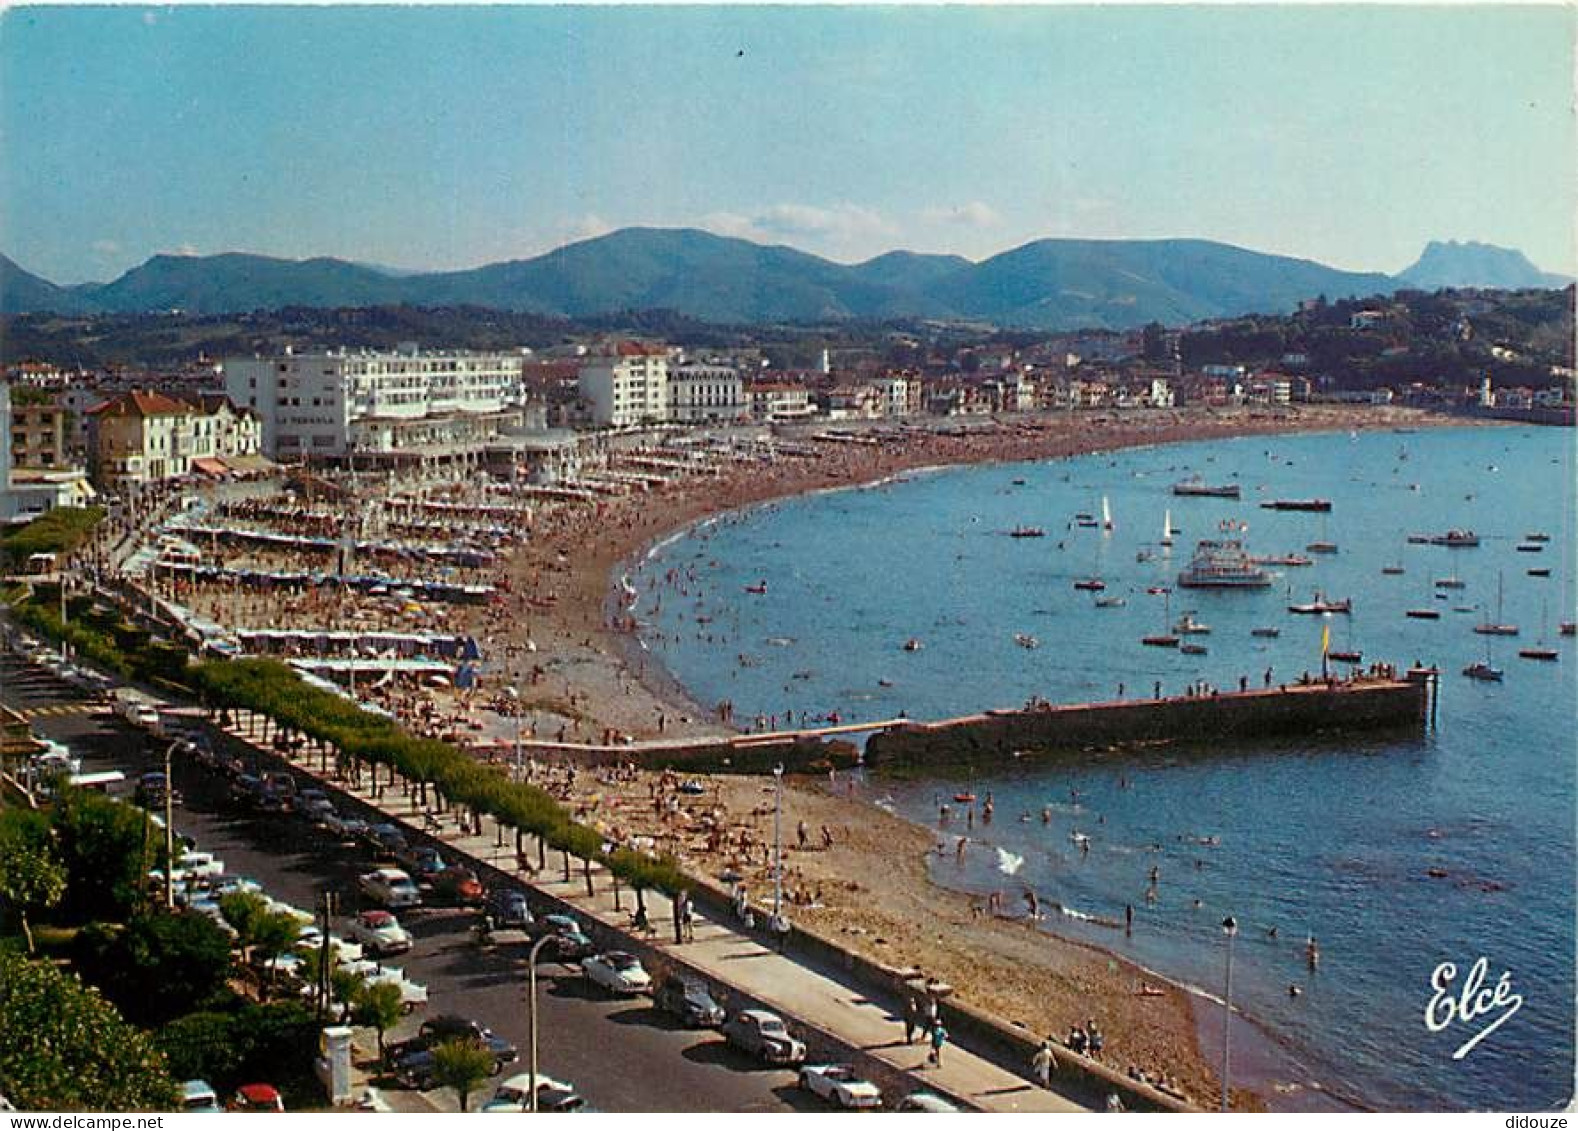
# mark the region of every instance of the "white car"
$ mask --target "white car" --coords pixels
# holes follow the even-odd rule
[[[386,911],[375,911],[362,912],[352,923],[347,933],[351,939],[361,944],[366,952],[380,957],[409,951],[413,944],[410,934],[401,926],[394,915]]]
[[[484,1113],[523,1113],[531,1111],[532,1078],[530,1073],[512,1076],[497,1087],[492,1098],[480,1109]],[[573,1085],[556,1079],[539,1072],[536,1076],[536,1088],[539,1112],[569,1112],[584,1107],[584,1101],[576,1092]]]
[[[394,868],[381,868],[359,877],[359,887],[363,894],[386,907],[398,909],[421,906],[423,900],[420,890],[408,874],[402,870]]]
[[[802,1067],[799,1079],[801,1087],[822,1098],[847,1109],[874,1109],[881,1106],[881,1092],[877,1087],[861,1077],[848,1065],[820,1065]]]
[[[268,913],[285,915],[303,926],[315,923],[315,916],[308,912],[283,901],[265,896],[265,909]]]
[[[330,948],[336,961],[343,965],[361,960],[363,956],[363,949],[360,945],[331,934],[328,939]],[[298,938],[295,949],[299,951],[320,951],[323,944],[323,936],[321,930],[315,925],[303,925],[298,932]]]
[[[198,851],[185,851],[181,856],[173,875],[178,879],[206,881],[212,883],[222,877],[225,871],[224,862],[208,852]]]
[[[348,964],[343,968],[350,968],[362,973],[365,981],[369,985],[387,983],[398,986],[400,990],[402,1010],[409,1013],[429,1003],[429,993],[427,987],[408,979],[400,968],[386,966],[379,969],[376,964],[368,963],[364,959],[362,963]],[[373,968],[369,970],[362,968],[364,964]]]
[[[620,951],[611,951],[584,959],[581,965],[583,974],[593,983],[615,994],[631,995],[649,992],[651,985],[651,977],[634,955]]]

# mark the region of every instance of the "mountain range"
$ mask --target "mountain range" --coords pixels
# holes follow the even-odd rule
[[[1308,260],[1272,255],[1205,240],[1038,240],[975,263],[957,256],[895,251],[849,266],[784,246],[768,246],[691,229],[628,228],[531,257],[450,272],[401,272],[330,258],[289,260],[235,252],[208,256],[157,255],[108,283],[55,285],[0,255],[0,312],[81,314],[177,311],[218,314],[285,307],[472,306],[574,318],[632,310],[667,310],[712,323],[806,322],[912,318],[972,321],[1029,329],[1130,328],[1152,322],[1177,325],[1209,318],[1290,311],[1304,298],[1365,296],[1418,286],[1478,285],[1508,288],[1558,286],[1566,281],[1539,271],[1519,252],[1479,244],[1431,243],[1417,264],[1398,276],[1343,271]]]

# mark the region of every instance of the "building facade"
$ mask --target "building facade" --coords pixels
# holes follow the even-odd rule
[[[522,355],[505,353],[424,353],[412,347],[395,352],[329,352],[226,359],[223,365],[226,392],[236,407],[255,410],[261,422],[262,449],[269,457],[290,462],[337,458],[361,452],[386,453],[439,445],[483,443],[517,420],[522,396]]]
[[[211,395],[188,401],[152,392],[132,391],[121,395],[88,410],[89,470],[95,483],[109,490],[195,473],[220,475],[234,469],[224,461],[257,457],[261,426],[255,414],[236,408],[226,397]]]
[[[52,399],[22,404],[13,398],[9,431],[11,465],[16,467],[50,469],[69,466],[71,462],[68,441],[67,412]]]
[[[749,406],[745,400],[743,382],[737,370],[731,366],[697,362],[687,362],[669,367],[667,379],[668,395],[668,419],[680,423],[722,423],[739,421],[749,415]]]
[[[670,406],[668,352],[665,348],[634,342],[622,342],[603,352],[591,354],[582,361],[578,375],[579,394],[589,404],[590,420],[595,426],[621,428],[667,421]]]
[[[750,385],[746,391],[752,417],[758,421],[771,422],[787,422],[806,419],[814,415],[815,411],[808,389],[802,385],[784,382],[763,382]]]

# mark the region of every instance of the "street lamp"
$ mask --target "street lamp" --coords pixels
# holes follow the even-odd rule
[[[1238,930],[1236,920],[1231,915],[1223,920],[1222,927],[1227,939],[1222,1066],[1222,1085],[1220,1110],[1225,1113],[1229,1108],[1230,1036],[1232,1002],[1232,966],[1233,942]]]
[[[775,783],[774,830],[774,873],[773,924],[775,931],[781,916],[782,882],[781,843],[781,815],[784,766],[780,763],[773,768]]]
[[[555,937],[552,931],[546,933],[533,944],[528,956],[530,1010],[529,1042],[530,1046],[530,1111],[534,1113],[538,1112],[538,1008],[536,966],[539,953],[543,947]]]
[[[510,685],[505,688],[505,693],[512,703],[512,711],[514,726],[514,779],[518,782],[522,780],[521,717],[520,704],[520,694],[517,687]]]
[[[172,755],[178,744],[176,740],[167,745],[164,756],[164,813],[166,850],[165,871],[165,901],[167,910],[173,910],[175,905],[173,888],[174,860],[173,801]]]

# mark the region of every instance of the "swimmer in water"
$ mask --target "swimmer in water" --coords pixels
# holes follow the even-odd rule
[[[1049,825],[1051,820],[1051,812],[1050,807],[1044,807],[1041,811],[1041,820],[1044,825]]]

